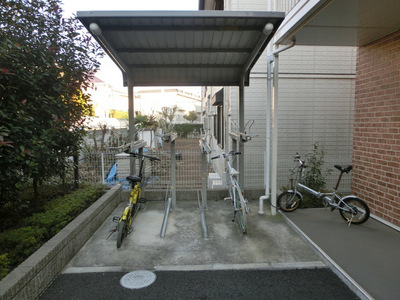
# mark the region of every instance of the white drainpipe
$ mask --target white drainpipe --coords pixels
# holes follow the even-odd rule
[[[271,64],[276,61],[277,61],[279,53],[291,48],[295,45],[295,38],[293,37],[290,44],[274,51],[268,56],[267,65],[267,109],[266,116],[267,114],[266,129],[266,143],[265,166],[265,194],[259,198],[259,209],[258,213],[261,215],[264,214],[263,207],[263,201],[269,199],[271,195],[270,191],[271,171],[271,153],[270,149],[271,139],[271,120],[273,117],[274,123],[274,139],[273,143],[274,151],[272,176],[273,182],[271,202],[272,205],[271,210],[274,216],[276,213],[276,192],[277,162],[276,164],[277,157],[276,153],[277,141],[276,134],[277,136],[277,118],[275,114],[278,95],[277,90],[272,96],[272,87]],[[274,88],[277,89],[278,81],[278,62],[274,67]],[[275,103],[274,111],[274,115],[272,115],[273,103]]]

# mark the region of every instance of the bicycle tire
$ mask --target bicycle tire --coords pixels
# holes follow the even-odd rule
[[[120,248],[122,244],[122,242],[126,235],[126,220],[121,220],[118,224],[117,230],[118,228],[117,243],[117,248]]]
[[[345,204],[346,204],[352,208],[355,212],[355,214],[346,211],[341,209],[339,211],[342,218],[348,222],[351,222],[351,224],[356,224],[356,225],[364,223],[367,221],[370,215],[370,211],[368,205],[362,200],[356,197],[351,197],[344,199],[339,205],[340,208],[345,208]]]
[[[242,192],[240,188],[236,188],[238,189],[235,189],[236,199],[236,215],[239,225],[240,228],[243,234],[246,234],[247,230],[247,207],[246,202],[243,196]]]
[[[293,191],[285,191],[278,196],[277,201],[277,208],[285,212],[292,212],[298,208],[300,206],[301,202],[301,196]]]

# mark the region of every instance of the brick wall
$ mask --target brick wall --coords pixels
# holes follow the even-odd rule
[[[361,198],[365,199],[371,209],[372,213],[400,227],[400,30],[394,33],[368,45],[359,48],[357,58],[357,72],[355,90],[355,108],[353,142],[354,146],[353,153],[353,163],[354,167],[353,180],[353,193]]]

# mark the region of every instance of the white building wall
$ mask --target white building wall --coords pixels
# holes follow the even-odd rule
[[[344,156],[351,157],[352,151],[352,141],[354,89],[356,62],[356,47],[329,47],[296,46],[281,53],[279,59],[278,144],[278,161],[289,160],[297,152],[304,154],[311,152],[314,143],[318,142],[327,156]],[[266,134],[267,70],[267,54],[273,50],[271,43],[252,70],[250,77],[250,86],[245,88],[245,122],[251,119],[256,120],[250,132],[258,135],[245,145],[245,151],[252,153],[261,153],[265,152]],[[288,12],[300,0],[225,0],[225,10],[247,10],[252,11],[263,10]],[[231,120],[237,120],[238,87],[225,87],[224,95],[225,101],[229,101]],[[253,176],[254,170],[246,170],[245,178],[253,178],[247,175]],[[263,171],[259,170],[258,176],[264,176]],[[227,146],[224,151],[232,150]],[[286,172],[283,176],[288,177]]]

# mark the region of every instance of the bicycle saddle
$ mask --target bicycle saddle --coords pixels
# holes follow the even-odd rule
[[[352,165],[345,166],[335,165],[334,167],[343,173],[344,172],[349,173],[352,169]]]
[[[137,176],[132,175],[128,175],[130,176],[126,177],[127,180],[132,183],[140,182],[141,180],[141,178]]]

